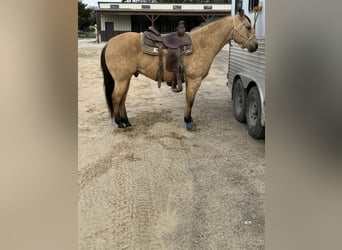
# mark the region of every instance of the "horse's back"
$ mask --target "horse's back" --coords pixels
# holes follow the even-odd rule
[[[126,33],[122,33],[113,37],[107,42],[109,44],[107,45],[116,44],[114,45],[123,44],[130,45],[134,43],[140,42],[141,33],[131,32],[124,32]]]
[[[126,57],[133,56],[132,54],[136,54],[140,52],[139,51],[141,46],[141,36],[139,33],[131,32],[127,32],[118,35],[110,39],[107,43],[107,54],[114,54],[117,56],[122,56]]]

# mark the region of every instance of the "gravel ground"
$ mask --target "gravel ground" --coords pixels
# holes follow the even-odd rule
[[[104,43],[95,43],[94,39],[80,39],[78,55],[79,59],[78,135],[79,195],[79,249],[239,249],[265,249],[265,145],[263,140],[255,140],[248,135],[246,126],[237,122],[233,116],[229,90],[226,86],[226,78],[228,58],[228,45],[215,58],[209,74],[202,84],[197,94],[192,113],[196,126],[193,132],[187,131],[183,119],[183,112],[185,101],[184,92],[174,94],[164,82],[159,90],[156,82],[141,76],[132,79],[126,103],[127,112],[133,127],[128,130],[120,130],[110,120],[104,96],[102,74],[100,67],[100,53]]]

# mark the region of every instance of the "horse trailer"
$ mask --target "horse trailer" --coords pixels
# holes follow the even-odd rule
[[[232,41],[229,47],[229,58],[227,80],[228,78],[227,86],[229,87],[233,104],[233,110],[235,118],[242,123],[247,122],[248,132],[251,136],[257,139],[263,139],[265,136],[265,0],[232,0],[232,15],[238,14],[239,10],[243,9],[246,16],[250,19],[252,27],[255,27],[255,34],[258,41],[258,50],[250,54],[247,50],[240,48],[239,45]]]

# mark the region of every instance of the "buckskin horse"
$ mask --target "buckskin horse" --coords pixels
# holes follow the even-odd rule
[[[127,116],[125,104],[126,98],[129,88],[130,80],[133,75],[137,76],[141,74],[151,79],[156,80],[159,71],[160,57],[153,55],[147,54],[142,51],[142,35],[134,32],[127,32],[114,37],[108,41],[101,53],[101,64],[104,80],[104,88],[107,105],[112,118],[120,129],[131,126]],[[252,28],[250,20],[245,16],[242,11],[238,15],[225,17],[189,32],[192,42],[192,54],[183,57],[184,71],[184,80],[186,87],[186,102],[184,110],[184,119],[187,130],[192,130],[193,126],[193,120],[191,116],[191,112],[195,97],[202,80],[207,76],[214,58],[227,43],[233,40],[243,48],[247,48],[249,52],[253,52],[257,50],[258,46],[254,28]],[[170,82],[174,81],[174,73],[165,69],[166,57],[163,55],[162,60],[164,67],[162,78],[164,82]]]

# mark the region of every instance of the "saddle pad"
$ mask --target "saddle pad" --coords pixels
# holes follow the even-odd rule
[[[144,33],[141,33],[141,48],[143,52],[151,55],[159,55],[158,48],[153,46],[148,45],[144,43]]]
[[[159,55],[158,47],[153,46],[149,45],[144,42],[144,33],[141,33],[141,48],[144,53],[152,55]],[[192,51],[192,46],[188,46],[184,54],[182,55],[188,55],[192,54],[193,50]]]

